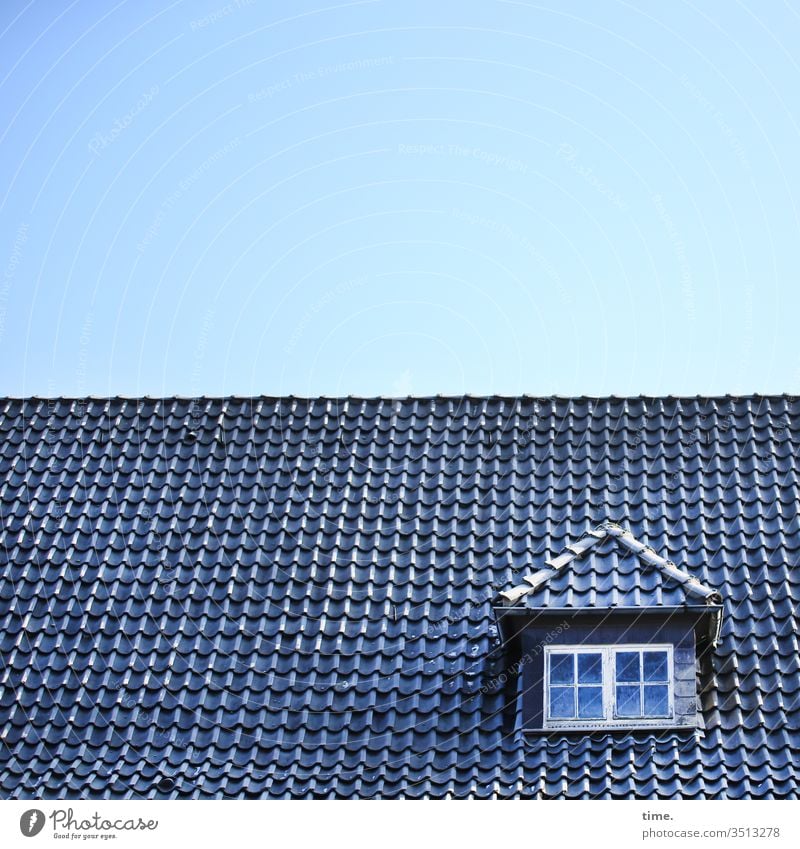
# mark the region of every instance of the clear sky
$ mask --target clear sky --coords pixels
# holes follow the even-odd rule
[[[0,16],[0,395],[413,394],[709,394],[800,391],[800,250],[800,3],[749,2],[574,2],[386,0],[379,2],[213,0],[205,2],[1,0]]]

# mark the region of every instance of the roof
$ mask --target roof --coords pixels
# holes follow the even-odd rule
[[[500,592],[500,599],[512,605],[524,599],[524,606],[531,609],[583,607],[609,608],[628,607],[675,607],[700,602],[709,605],[722,603],[721,595],[715,590],[700,583],[697,579],[635,538],[629,531],[615,523],[606,522],[585,533],[579,540],[569,543],[559,555],[540,564],[540,568],[524,577],[522,584]]]
[[[0,401],[0,653],[0,792],[7,797],[426,797],[797,797],[800,789],[800,651],[798,646],[800,402],[791,396],[736,398],[472,398],[7,399]],[[715,653],[716,686],[702,695],[703,730],[525,738],[519,712],[503,711],[503,694],[483,685],[497,668],[498,637],[492,600],[607,520],[615,522],[723,598],[722,634]],[[617,575],[645,575],[627,555],[622,554]]]

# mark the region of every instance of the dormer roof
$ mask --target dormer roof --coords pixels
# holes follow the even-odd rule
[[[722,600],[720,593],[634,537],[630,531],[615,523],[607,522],[597,526],[566,546],[558,555],[543,562],[542,567],[532,571],[524,577],[521,583],[499,594],[508,603],[522,602],[528,608],[561,607],[676,606],[690,604],[720,604]]]

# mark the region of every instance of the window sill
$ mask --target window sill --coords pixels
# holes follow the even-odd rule
[[[604,722],[567,724],[555,726],[539,727],[526,727],[521,730],[526,735],[549,736],[557,736],[565,734],[589,734],[639,731],[646,732],[671,731],[684,729],[694,731],[702,728],[702,719],[699,714],[695,717],[683,717],[678,720],[672,719],[647,722],[638,722],[626,723],[618,722],[608,723]]]

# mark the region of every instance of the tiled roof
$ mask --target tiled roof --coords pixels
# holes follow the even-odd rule
[[[786,397],[661,399],[437,398],[418,399],[0,400],[0,653],[0,792],[7,797],[532,796],[797,797],[800,792],[800,649],[798,645],[800,401]],[[611,520],[724,598],[723,634],[715,652],[716,685],[703,694],[702,730],[524,738],[520,711],[503,710],[503,693],[484,685],[501,667],[492,601],[599,524]],[[616,575],[645,575],[622,555]]]

